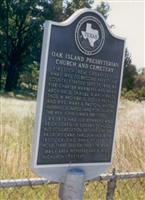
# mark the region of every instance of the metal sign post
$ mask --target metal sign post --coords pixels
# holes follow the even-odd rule
[[[81,200],[83,199],[84,189],[84,185],[85,175],[84,171],[78,168],[73,168],[69,170],[68,170],[65,176],[64,184],[63,182],[60,186],[59,196],[61,200]]]

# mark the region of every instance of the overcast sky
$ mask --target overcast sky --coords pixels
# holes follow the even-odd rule
[[[111,8],[108,19],[107,20],[108,24],[111,24],[115,26],[112,30],[113,33],[119,36],[125,37],[126,39],[126,45],[128,48],[132,58],[132,63],[136,65],[137,68],[145,67],[145,53],[144,49],[145,45],[145,41],[144,37],[145,33],[145,21],[144,17],[145,7],[145,1],[143,0],[115,0],[109,0],[105,1],[108,2]],[[102,1],[95,0],[95,4],[99,4],[97,3]]]

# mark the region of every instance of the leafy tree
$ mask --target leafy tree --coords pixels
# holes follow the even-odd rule
[[[94,0],[75,0],[71,1],[66,1],[67,6],[66,7],[64,14],[65,18],[67,18],[71,15],[77,10],[81,8],[91,8],[91,7],[94,2]],[[98,5],[97,6],[95,9],[96,10],[103,15],[105,19],[109,16],[108,15],[110,8],[109,4],[103,1],[104,2],[102,2]]]
[[[39,2],[35,0],[16,0],[18,1],[10,0],[0,0],[0,8],[2,11],[0,14],[0,45],[2,46],[0,60],[7,74],[6,78],[5,91],[11,91],[17,88],[17,86],[20,74],[23,70],[24,66],[30,64],[34,60],[38,61],[38,54],[40,54],[39,49],[40,43],[38,42],[41,39],[42,25],[43,22],[46,17],[51,19],[53,17],[52,6],[51,4],[44,2]]]
[[[128,90],[132,90],[134,88],[136,76],[137,74],[136,66],[131,64],[129,65],[125,68],[124,68],[123,83],[123,87],[127,89]]]
[[[128,90],[132,90],[134,87],[135,80],[137,73],[136,66],[132,64],[130,63],[132,63],[131,58],[131,56],[127,48],[125,51],[124,69],[123,78],[123,88],[126,88]]]
[[[101,2],[101,4],[97,6],[96,10],[103,15],[106,20],[109,14],[110,8],[109,4],[105,2]]]
[[[51,1],[52,9],[52,16],[54,21],[58,21],[59,22],[64,20],[64,16],[63,12],[64,12],[63,4],[63,0],[53,0]]]
[[[71,15],[77,10],[83,8],[91,8],[91,4],[95,1],[93,0],[74,0],[70,1],[65,1],[66,7],[64,11],[64,17],[65,19],[69,17]]]
[[[141,74],[137,76],[135,80],[135,88],[139,88],[138,89],[142,87],[145,87],[145,75],[143,74]]]
[[[0,10],[3,12],[0,12],[0,43],[1,47],[0,54],[0,61],[1,65],[0,76],[0,80],[2,77],[2,73],[4,72],[6,76],[5,85],[5,91],[12,91],[18,88],[18,86],[21,86],[21,81],[19,80],[31,76],[24,76],[25,72],[27,75],[28,73],[37,74],[35,73],[38,69],[40,57],[41,46],[43,27],[43,22],[47,19],[52,20],[61,21],[67,18],[74,12],[78,9],[85,7],[91,8],[91,4],[95,1],[91,0],[76,0],[72,1],[68,0],[0,0]],[[107,4],[103,3],[97,8],[103,15],[107,17],[108,8]],[[101,5],[103,7],[101,10]]]
[[[131,56],[127,48],[125,50],[125,57],[124,64],[124,68],[126,68],[131,64],[132,60],[131,61]]]
[[[140,68],[138,71],[139,74],[145,75],[145,68]]]

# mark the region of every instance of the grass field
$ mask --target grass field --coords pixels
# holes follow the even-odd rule
[[[1,105],[0,128],[1,126],[0,141],[1,145],[0,146],[0,179],[21,178],[31,178],[36,176],[31,170],[30,164],[32,129],[33,129],[35,110],[35,101],[29,100],[22,100],[13,98],[5,97],[1,97]],[[120,172],[133,171],[145,171],[145,102],[140,103],[123,100],[122,99],[119,109],[117,124],[117,134],[116,138],[115,151],[113,163],[109,171],[114,167]],[[56,200],[57,196],[56,191],[58,187],[54,185],[49,186],[29,187],[15,189],[6,189],[1,190],[1,196],[0,196],[2,200],[9,199],[27,199],[25,200],[34,199],[39,199]],[[145,200],[145,180],[135,180],[133,181],[128,181],[123,183],[119,182],[115,199],[120,200],[124,200],[128,199],[133,200]],[[106,183],[98,183],[94,182],[89,184],[86,188],[85,196],[85,200],[93,200],[98,198],[99,200],[105,199],[105,193]],[[125,196],[123,189],[127,190],[126,197]],[[97,192],[99,191],[105,191],[103,192]]]

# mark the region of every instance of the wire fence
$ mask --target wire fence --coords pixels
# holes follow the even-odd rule
[[[141,172],[119,173],[115,173],[115,171],[114,170],[112,174],[106,174],[102,175],[91,181],[89,181],[85,183],[85,187],[84,200],[111,200],[115,199],[120,200],[144,200],[145,198],[145,172]],[[34,200],[32,199],[38,200],[36,199],[43,200],[59,200],[59,184],[54,182],[50,182],[46,179],[42,178],[32,178],[30,179],[14,179],[2,180],[0,181],[0,185],[1,199],[4,200],[15,200],[13,199],[22,200]]]

